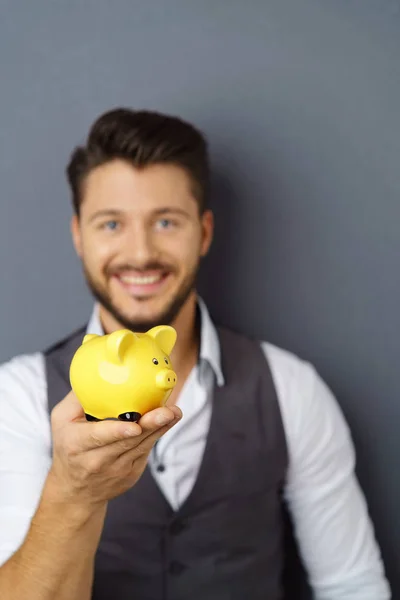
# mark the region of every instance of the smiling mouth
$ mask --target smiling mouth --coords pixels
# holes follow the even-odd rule
[[[132,274],[125,274],[115,275],[115,277],[122,286],[131,296],[140,297],[144,297],[153,295],[161,289],[170,275],[170,272],[158,272],[156,273]]]
[[[125,284],[144,285],[153,284],[161,280],[163,275],[164,274],[160,273],[155,275],[137,276],[131,275],[124,275],[120,276],[120,280]]]

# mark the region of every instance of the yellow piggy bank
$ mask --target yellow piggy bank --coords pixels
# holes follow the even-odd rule
[[[137,421],[145,413],[165,404],[177,382],[177,376],[173,369],[169,356],[175,344],[177,335],[174,328],[162,325],[153,328],[142,334],[122,329],[106,335],[87,334],[73,357],[70,367],[70,381],[72,389],[83,407],[87,420],[100,420],[108,418],[116,418],[127,421]]]

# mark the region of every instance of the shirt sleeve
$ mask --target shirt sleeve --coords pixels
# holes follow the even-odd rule
[[[47,409],[47,397],[44,373],[44,366],[41,354],[31,354],[18,356],[0,366],[0,565],[4,563],[21,545],[28,531],[32,517],[37,507],[50,464],[50,421]]]
[[[294,526],[294,532],[299,548],[316,600],[390,600],[391,594],[365,498],[355,474],[355,452],[349,428],[334,396],[313,366],[274,346],[263,342],[263,348],[269,361],[276,386],[287,440],[289,459],[285,496]]]

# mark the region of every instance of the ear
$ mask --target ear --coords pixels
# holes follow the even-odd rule
[[[124,356],[128,348],[137,340],[137,336],[131,331],[126,329],[122,329],[109,334],[106,343],[106,354],[107,360],[114,364],[120,365],[123,362]]]
[[[177,336],[176,330],[173,327],[164,325],[154,327],[148,331],[147,330],[147,335],[152,336],[159,345],[165,354],[169,356],[175,344]]]
[[[95,338],[100,337],[96,334],[86,334],[83,339],[82,344],[84,344]]]
[[[200,253],[201,257],[205,257],[208,253],[213,239],[214,231],[214,217],[213,212],[208,208],[201,217],[202,231],[202,236]]]
[[[70,229],[74,247],[77,254],[80,258],[82,255],[82,249],[81,236],[78,215],[74,214],[71,219],[70,225]]]

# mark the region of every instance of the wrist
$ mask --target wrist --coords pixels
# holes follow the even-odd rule
[[[95,519],[104,519],[107,507],[107,502],[93,502],[86,498],[83,498],[65,489],[65,486],[61,485],[54,472],[50,469],[42,494],[42,506],[47,509],[54,509],[59,518],[66,517],[71,525],[83,525],[88,521]]]

